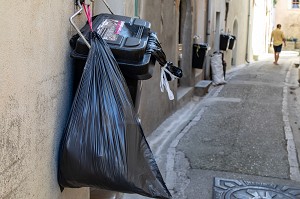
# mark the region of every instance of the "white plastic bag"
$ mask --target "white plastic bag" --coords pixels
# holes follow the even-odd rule
[[[227,83],[226,82],[224,76],[224,74],[222,62],[222,54],[220,53],[213,53],[215,54],[211,55],[211,61],[212,77],[213,85],[218,85]]]

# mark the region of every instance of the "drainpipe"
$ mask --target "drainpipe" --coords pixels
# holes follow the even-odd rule
[[[251,4],[251,0],[249,0],[248,3],[248,15],[247,30],[247,36],[246,47],[246,51],[245,60],[247,63],[251,63],[248,61],[248,54],[249,48],[248,50],[249,46],[249,39],[250,23],[250,13],[251,9],[250,8]]]
[[[206,31],[206,41],[209,45],[211,40],[210,34],[211,36],[211,30],[210,26],[211,22],[211,7],[212,5],[211,0],[207,0],[207,16]]]
[[[225,5],[225,10],[226,8],[225,13],[225,31],[227,28],[227,22],[229,7],[229,2],[226,2]]]
[[[212,4],[211,0],[207,0],[207,12],[206,21],[207,19],[206,26],[206,43],[211,46],[211,12]],[[205,79],[209,80],[210,78],[210,58],[207,54],[206,59],[206,61],[204,73],[204,79]]]
[[[138,14],[139,8],[138,10],[139,5],[138,4],[138,0],[135,0],[135,17],[138,17],[139,13]]]

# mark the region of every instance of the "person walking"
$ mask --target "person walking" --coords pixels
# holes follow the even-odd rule
[[[270,48],[272,45],[272,41],[273,39],[274,56],[275,61],[273,63],[276,65],[278,65],[278,62],[280,51],[281,53],[283,42],[285,47],[286,46],[286,42],[284,34],[282,30],[281,29],[281,24],[277,24],[277,28],[276,29],[272,31],[271,35]]]

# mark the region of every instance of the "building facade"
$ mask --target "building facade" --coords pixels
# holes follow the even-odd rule
[[[288,44],[289,50],[293,50],[300,47],[299,43],[300,39],[300,19],[299,15],[300,9],[299,1],[293,0],[277,0],[275,6],[275,14],[274,29],[276,26],[276,24],[281,24],[283,28],[281,28],[284,32],[287,40],[289,41]]]
[[[299,13],[300,9],[299,5],[299,1],[287,0],[277,0],[275,7],[276,16],[275,17],[275,25],[278,24],[282,24],[282,30],[284,30],[286,34],[285,34],[288,39],[290,39],[295,38],[300,39],[299,20]]]

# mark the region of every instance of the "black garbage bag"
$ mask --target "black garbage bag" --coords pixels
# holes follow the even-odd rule
[[[58,179],[60,186],[73,188],[86,187],[100,188],[120,192],[141,194],[148,197],[157,198],[170,199],[171,195],[164,182],[150,148],[146,140],[141,126],[135,112],[125,80],[122,75],[109,47],[97,33],[93,32],[91,36],[91,47],[81,80],[74,100],[63,137],[61,143],[59,158]]]
[[[166,56],[155,33],[153,32],[151,32],[149,36],[148,44],[147,47],[146,52],[152,54],[162,67],[165,67],[166,71],[166,76],[168,81],[171,81],[175,79],[173,78],[180,78],[184,75],[183,74],[182,70],[178,67],[174,66],[172,62],[168,62],[166,59]]]

